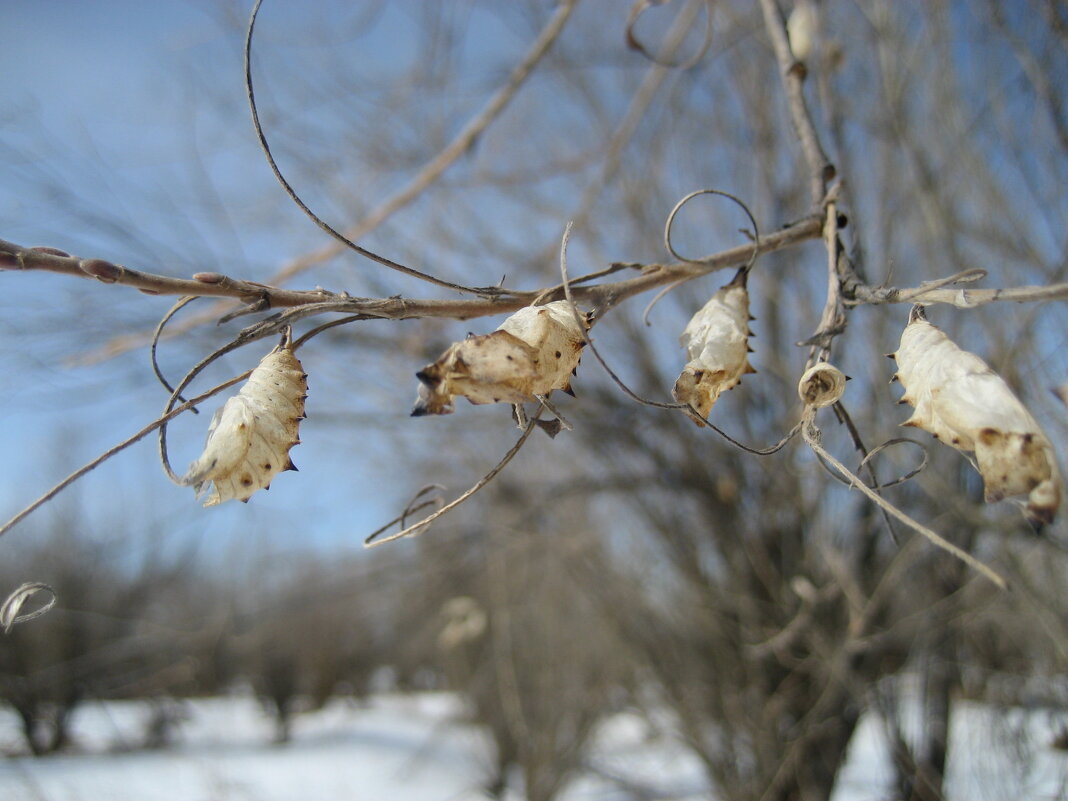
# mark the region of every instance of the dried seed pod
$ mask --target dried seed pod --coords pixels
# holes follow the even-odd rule
[[[898,351],[893,355],[898,365],[897,377],[907,391],[900,401],[916,407],[914,413],[903,425],[921,427],[943,442],[963,452],[974,451],[979,470],[983,477],[986,502],[995,502],[1007,497],[1028,494],[1027,513],[1037,523],[1051,523],[1060,504],[1061,480],[1052,445],[1036,421],[1004,381],[979,357],[958,347],[938,328],[926,320],[920,307],[915,307],[903,333]]]
[[[787,20],[787,33],[792,54],[797,61],[804,61],[811,55],[816,36],[817,24],[817,10],[812,0],[797,0],[797,1]]]
[[[798,393],[804,405],[816,408],[822,408],[833,404],[839,400],[844,393],[847,378],[838,368],[826,362],[822,362],[814,365],[804,373],[798,384]]]
[[[680,338],[680,343],[686,350],[689,361],[674,386],[673,396],[678,402],[692,405],[705,419],[721,393],[732,388],[740,382],[742,375],[755,372],[748,361],[749,315],[749,299],[746,287],[747,271],[743,267],[732,281],[717,291],[701,310],[690,319]]]
[[[303,418],[307,386],[305,372],[289,346],[281,346],[264,357],[237,395],[229,399],[215,414],[209,428],[203,453],[190,467],[181,483],[194,486],[198,498],[204,494],[209,482],[213,484],[212,492],[205,499],[204,506],[212,506],[233,498],[245,502],[259,489],[267,489],[275,475],[284,470],[295,470],[288,451],[299,442],[298,433],[299,422]]]
[[[575,320],[569,301],[556,301],[543,306],[525,307],[506,319],[496,331],[485,335],[469,335],[465,340],[452,344],[440,358],[416,374],[421,383],[412,415],[447,414],[453,412],[453,399],[457,396],[465,397],[473,404],[504,402],[516,404],[534,400],[537,395],[546,395],[556,388],[571,393],[570,379],[579,362],[581,350],[585,342],[584,331]]]

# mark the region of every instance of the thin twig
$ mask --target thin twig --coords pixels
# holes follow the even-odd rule
[[[761,0],[765,26],[779,66],[794,129],[798,136],[809,171],[810,197],[813,208],[818,208],[824,200],[827,184],[835,176],[835,169],[826,156],[819,140],[804,94],[804,68],[793,57],[783,16],[776,0]]]
[[[820,444],[819,430],[814,426],[814,410],[806,410],[806,418],[801,429],[804,440],[814,452],[818,456],[848,480],[850,487],[858,489],[879,507],[925,537],[935,545],[953,555],[989,579],[1002,590],[1008,590],[1007,581],[997,572],[970,554],[906,514],[897,507],[887,501],[865,483],[825,449]]]
[[[105,461],[138,441],[187,410],[246,378],[251,371],[228,380],[189,401],[174,408],[133,435],[105,452],[90,462],[72,473],[6,522],[0,529],[0,537],[38,508],[49,501],[75,481],[97,467]]]

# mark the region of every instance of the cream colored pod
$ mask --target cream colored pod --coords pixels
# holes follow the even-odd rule
[[[732,281],[714,293],[710,300],[691,318],[680,337],[680,343],[686,350],[688,361],[673,388],[673,397],[679,402],[691,405],[702,418],[707,418],[719,395],[739,384],[743,374],[756,372],[748,363],[749,313],[749,299],[746,286],[747,272],[743,267]]]
[[[562,300],[539,306],[524,307],[508,318],[493,332],[485,335],[472,335],[452,345],[436,361],[415,374],[421,383],[412,415],[447,414],[453,411],[453,399],[458,396],[466,397],[473,404],[504,402],[515,404],[531,401],[556,389],[571,393],[570,380],[579,362],[588,324],[584,317],[581,328],[568,301]]]
[[[203,505],[212,506],[231,499],[246,501],[259,489],[267,489],[275,475],[284,470],[295,470],[288,451],[299,442],[298,433],[299,422],[303,419],[307,388],[306,377],[301,365],[289,347],[280,346],[262,359],[238,394],[228,400],[215,414],[209,428],[203,453],[190,467],[181,483],[195,487],[198,498],[204,495],[209,483],[214,484]]]
[[[894,357],[898,366],[897,375],[907,392],[899,401],[916,407],[913,415],[901,425],[921,427],[943,442],[963,452],[974,452],[983,479],[987,503],[1008,497],[1027,494],[1027,516],[1037,523],[1051,523],[1058,510],[1061,494],[1061,479],[1052,445],[1036,421],[1004,381],[979,357],[958,347],[938,328],[926,320],[920,306],[913,309]]]

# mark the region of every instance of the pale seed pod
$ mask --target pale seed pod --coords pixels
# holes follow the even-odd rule
[[[814,48],[817,24],[817,11],[812,0],[797,0],[797,1],[787,20],[787,33],[792,54],[797,61],[804,61],[810,56]]]
[[[743,267],[732,281],[717,291],[705,305],[691,318],[680,337],[680,344],[686,349],[688,362],[674,385],[673,396],[677,401],[694,407],[702,418],[706,418],[721,393],[737,385],[744,374],[756,372],[748,362],[749,314],[749,299],[746,287],[747,271]]]
[[[921,306],[913,309],[894,357],[898,366],[897,375],[906,391],[900,402],[911,404],[916,410],[902,425],[922,428],[943,442],[963,452],[973,452],[983,478],[986,502],[995,502],[1011,496],[1028,495],[1027,514],[1036,523],[1051,523],[1059,507],[1061,492],[1061,479],[1052,445],[1034,418],[1003,380],[979,357],[958,347],[938,328],[925,320]]]
[[[214,486],[204,501],[204,506],[212,506],[231,499],[246,501],[259,489],[267,489],[275,476],[283,470],[296,470],[289,456],[290,449],[299,442],[298,434],[299,422],[303,419],[307,389],[306,375],[290,347],[281,346],[264,357],[237,395],[229,399],[215,414],[209,428],[203,453],[190,467],[181,483],[194,486],[198,499],[204,495],[210,482]]]
[[[576,322],[570,303],[565,300],[521,309],[504,321],[495,332],[484,335],[469,335],[465,340],[453,344],[436,361],[415,374],[421,383],[412,415],[447,414],[453,412],[453,399],[458,396],[466,397],[473,404],[503,402],[515,404],[531,401],[556,389],[571,393],[570,379],[577,367],[585,341],[584,332],[590,326],[584,317],[582,327]]]
[[[803,403],[807,406],[815,408],[821,408],[832,405],[840,399],[844,393],[847,377],[835,366],[825,362],[820,362],[809,368],[803,375],[798,384],[798,393]]]

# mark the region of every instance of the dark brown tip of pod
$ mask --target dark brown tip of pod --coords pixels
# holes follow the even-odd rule
[[[422,370],[418,371],[415,375],[418,380],[425,385],[431,388],[436,387],[441,381],[440,377],[429,372],[434,365],[430,365]]]
[[[749,270],[748,266],[740,267],[730,282],[726,284],[723,288],[740,287],[746,289]]]

